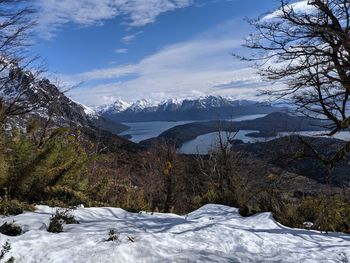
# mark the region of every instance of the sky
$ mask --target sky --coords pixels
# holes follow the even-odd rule
[[[250,52],[241,47],[244,38],[253,30],[245,21],[245,17],[256,18],[263,14],[271,13],[278,8],[278,1],[273,0],[75,0],[35,0],[40,14],[37,19],[36,36],[32,49],[33,53],[40,56],[45,63],[48,77],[63,89],[73,88],[67,93],[72,99],[89,106],[95,106],[112,103],[117,99],[133,102],[139,99],[145,99],[158,102],[170,98],[196,97],[210,95],[229,96],[238,99],[257,99],[258,90],[270,85],[261,81],[253,68],[232,56],[233,53],[243,54]]]

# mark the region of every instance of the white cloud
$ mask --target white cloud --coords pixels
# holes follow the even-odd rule
[[[156,53],[145,58],[133,65],[125,65],[83,73],[74,77],[85,78],[90,80],[105,79],[104,84],[96,85],[96,83],[72,91],[70,95],[80,102],[89,105],[97,105],[105,103],[111,98],[118,97],[130,102],[143,98],[159,101],[165,99],[172,98],[195,97],[212,94],[240,98],[251,98],[256,96],[257,90],[266,85],[256,73],[254,69],[249,68],[247,64],[236,60],[231,54],[236,49],[240,48],[242,41],[240,36],[231,36],[223,29],[221,24],[219,36],[216,30],[203,34],[198,38],[164,47]],[[229,28],[236,24],[228,24]],[[108,79],[112,82],[105,84]]]
[[[100,69],[96,69],[91,71],[85,72],[79,74],[73,75],[62,75],[60,76],[65,83],[70,84],[82,82],[86,82],[100,80],[113,79],[118,78],[135,73],[137,73],[138,67],[137,65],[125,64],[127,65],[121,65],[119,66]]]
[[[126,0],[124,4],[121,7],[122,12],[128,15],[128,24],[132,26],[142,26],[151,23],[155,22],[155,18],[159,15],[163,13],[168,11],[172,11],[179,8],[183,8],[193,4],[193,0],[146,0],[148,1],[142,0]]]
[[[308,0],[303,0],[291,4],[286,6],[289,8],[293,10],[294,12],[299,13],[305,13],[309,14],[313,12],[314,12],[315,8],[314,6],[310,5]],[[282,10],[280,9],[263,17],[262,20],[268,20],[278,18],[282,16],[283,14]]]
[[[258,89],[271,85],[263,82],[255,71],[246,64],[237,60],[230,54],[240,48],[242,41],[248,31],[242,24],[242,20],[233,20],[215,27],[198,35],[195,39],[163,47],[157,52],[144,58],[135,64],[119,65],[114,61],[110,61],[110,67],[97,69],[70,76],[61,76],[65,83],[70,85],[84,81],[84,85],[71,91],[70,95],[78,101],[87,105],[98,105],[110,102],[116,98],[120,98],[127,101],[133,101],[143,98],[159,101],[170,98],[197,97],[210,94],[235,97],[240,99],[255,98]],[[105,20],[117,16],[122,16],[127,24],[133,27],[140,26],[153,22],[160,13],[191,5],[193,0],[78,0],[74,1],[68,0],[63,0],[56,6],[57,0],[35,0],[43,2],[43,8],[49,10],[42,18],[40,25],[46,27],[53,27],[46,32],[53,34],[63,25],[69,22],[84,25],[88,25],[101,23]],[[124,43],[130,43],[142,30],[124,37]],[[114,51],[118,53],[125,53],[128,49],[121,48]]]
[[[137,36],[143,33],[143,31],[140,31],[136,32],[132,34],[126,36],[121,39],[121,42],[125,44],[129,44],[134,41]]]
[[[105,0],[59,0],[35,0],[37,6],[40,11],[37,21],[38,23],[38,31],[42,38],[52,38],[65,24],[70,23],[87,26],[102,24],[105,20],[120,16],[124,19],[126,24],[132,27],[136,27],[143,26],[147,24],[155,22],[157,16],[165,12],[189,6],[193,4],[192,0]]]
[[[128,49],[124,48],[119,48],[121,49],[116,49],[115,52],[119,54],[127,53],[128,51]]]

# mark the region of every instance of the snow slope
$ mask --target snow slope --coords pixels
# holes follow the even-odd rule
[[[129,213],[121,209],[115,208],[77,208],[73,213],[81,223],[77,225],[64,225],[64,233],[54,234],[46,231],[50,216],[56,210],[45,206],[38,206],[36,212],[29,212],[13,217],[2,218],[0,223],[13,220],[24,228],[25,233],[17,237],[8,237],[0,234],[0,240],[2,244],[8,239],[13,246],[9,255],[15,256],[15,262],[63,262],[67,263],[84,262],[191,262],[349,262],[345,260],[350,258],[350,235],[336,233],[324,234],[314,231],[287,228],[275,222],[270,213],[265,213],[246,218],[240,216],[237,209],[219,205],[207,205],[185,216],[170,214]],[[110,229],[115,229],[119,234],[119,241],[109,242],[104,241]],[[134,238],[134,242],[129,241],[128,237]]]

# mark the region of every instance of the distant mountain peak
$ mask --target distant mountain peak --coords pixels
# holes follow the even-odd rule
[[[182,104],[182,103],[184,100],[185,99],[174,98],[170,98],[172,99],[163,100],[160,104],[160,105],[164,105],[177,104],[177,105]]]
[[[133,111],[135,112],[139,112],[144,110],[148,108],[156,106],[156,104],[149,101],[145,99],[141,99],[139,100],[138,100],[129,107],[128,109]]]
[[[131,104],[122,100],[118,99],[112,104],[109,104],[96,107],[95,108],[95,109],[98,113],[103,114],[107,113],[110,114],[123,112],[131,106]]]
[[[174,98],[165,100],[159,103],[155,103],[145,99],[141,99],[131,104],[124,103],[119,100],[113,104],[101,107],[99,107],[99,113],[106,117],[122,122],[137,121],[155,121],[160,120],[164,121],[214,119],[219,116],[223,118],[229,118],[233,115],[248,114],[270,113],[272,107],[255,101],[241,100],[235,100],[229,97],[214,96],[210,95],[197,98],[182,98],[184,99]]]

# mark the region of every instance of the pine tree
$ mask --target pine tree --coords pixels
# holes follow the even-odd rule
[[[54,187],[62,187],[76,191],[84,191],[87,187],[87,166],[90,159],[79,141],[79,132],[74,132],[68,128],[57,128],[52,131],[44,138],[41,136],[43,132],[32,123],[28,126],[26,134],[13,132],[12,136],[7,145],[10,149],[10,175],[5,183],[11,196],[28,201],[40,201],[47,197],[47,189]]]

